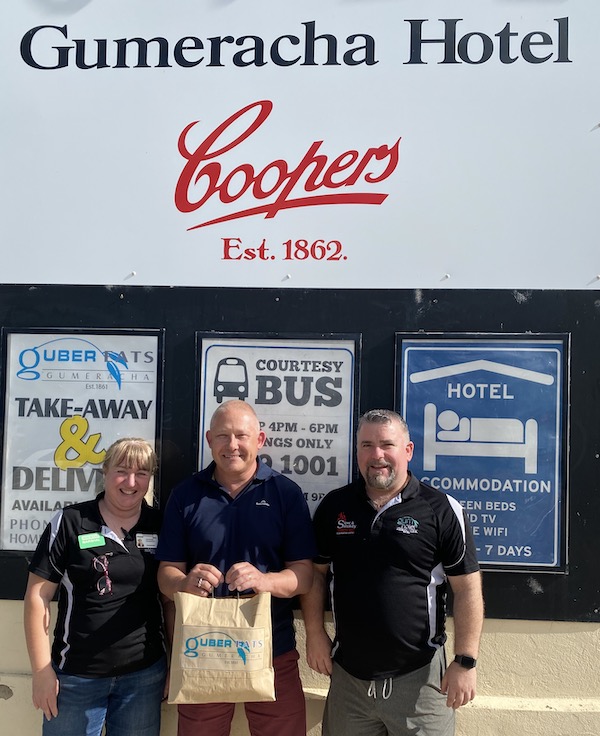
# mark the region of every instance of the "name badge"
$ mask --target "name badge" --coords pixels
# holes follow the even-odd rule
[[[137,548],[141,549],[150,550],[156,550],[158,543],[158,535],[149,533],[136,533],[136,544]]]
[[[95,533],[90,533],[78,535],[78,542],[80,549],[88,549],[94,547],[101,547],[106,545],[106,541],[104,536],[100,533],[94,532]]]

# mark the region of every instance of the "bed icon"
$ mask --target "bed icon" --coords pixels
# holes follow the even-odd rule
[[[461,417],[454,411],[446,410],[439,413],[435,404],[427,403],[424,408],[424,441],[423,470],[436,471],[438,456],[467,457],[524,458],[524,473],[529,474],[537,474],[538,436],[538,422],[531,417],[524,422],[516,418]]]
[[[538,422],[535,418],[520,419],[515,417],[501,418],[497,417],[461,416],[455,411],[447,409],[438,413],[438,407],[432,401],[424,405],[423,443],[424,447],[423,470],[435,472],[439,456],[461,457],[523,458],[525,474],[536,474],[538,470]],[[409,378],[413,385],[480,372],[486,372],[550,387],[555,380],[552,374],[535,371],[521,367],[484,359],[462,362],[411,373]],[[481,384],[469,384],[474,389]],[[491,384],[480,385],[489,389]]]

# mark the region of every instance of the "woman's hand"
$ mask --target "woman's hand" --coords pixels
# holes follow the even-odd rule
[[[47,720],[58,715],[57,698],[59,690],[59,684],[58,679],[51,665],[49,665],[32,674],[32,697],[34,708],[42,710]]]

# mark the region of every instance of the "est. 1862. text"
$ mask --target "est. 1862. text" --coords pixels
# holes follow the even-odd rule
[[[259,245],[246,246],[240,238],[222,238],[223,246],[223,255],[222,260],[231,261],[249,261],[253,260],[268,261],[280,260],[287,261],[301,261],[305,260],[318,261],[347,261],[347,256],[343,254],[343,247],[341,241],[318,239],[311,242],[305,239],[289,240],[282,243],[276,250],[267,246],[265,238]]]

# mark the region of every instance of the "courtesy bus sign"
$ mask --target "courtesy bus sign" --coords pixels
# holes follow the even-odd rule
[[[465,509],[471,523],[480,562],[495,566],[560,567],[564,562],[561,558],[564,481],[564,380],[566,349],[564,339],[406,338],[399,336],[398,343],[402,361],[398,382],[402,410],[416,447],[410,470],[422,481],[455,497]]]

